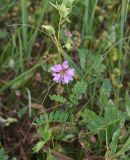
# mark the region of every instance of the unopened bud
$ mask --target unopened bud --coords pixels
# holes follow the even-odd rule
[[[8,64],[10,68],[14,68],[15,64],[15,61],[12,59],[10,59]]]
[[[117,77],[121,75],[121,71],[117,68],[116,67],[113,71],[113,74]]]
[[[72,41],[70,41],[66,43],[65,46],[68,51],[70,51],[72,48]]]
[[[113,61],[117,61],[119,57],[118,54],[117,49],[115,47],[112,52],[112,59]]]
[[[50,25],[42,25],[42,29],[43,29],[50,34],[55,34],[55,29]]]
[[[66,18],[67,18],[67,17],[71,10],[70,8],[67,8],[64,4],[60,6],[59,11],[61,17]]]

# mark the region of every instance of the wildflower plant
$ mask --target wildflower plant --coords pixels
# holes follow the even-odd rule
[[[55,112],[51,112],[49,115],[45,114],[39,118],[37,118],[35,125],[39,126],[38,132],[38,134],[40,129],[40,135],[39,133],[40,141],[33,147],[34,152],[38,152],[41,148],[43,148],[46,143],[51,140],[52,136],[47,137],[47,138],[41,135],[47,134],[45,132],[53,134],[49,125],[50,120],[51,121],[64,123],[68,120],[71,124],[74,120],[74,107],[78,105],[80,100],[83,98],[86,92],[87,88],[87,84],[82,80],[82,81],[77,82],[73,87],[70,94],[68,92],[68,97],[65,97],[61,95],[57,94],[50,95],[50,99],[55,102],[60,104],[65,105],[66,109],[65,112],[60,110]],[[70,67],[68,60],[63,60],[64,54],[68,55],[64,52],[64,46],[68,46],[67,47],[65,47],[70,49],[70,40],[66,42],[67,43],[63,46],[62,47],[61,29],[62,25],[66,23],[66,22],[70,22],[68,16],[72,9],[72,7],[74,0],[64,0],[61,5],[56,2],[56,4],[50,4],[54,7],[59,11],[59,20],[58,29],[57,33],[56,30],[50,25],[42,25],[42,28],[45,32],[52,40],[56,47],[58,52],[57,57],[58,64],[52,66],[50,70],[51,70],[53,78],[53,81],[60,85],[61,84],[67,84],[72,81],[76,72],[75,69]],[[69,133],[68,137],[70,136],[75,137]],[[57,140],[58,138],[58,134],[55,136]],[[62,134],[62,138],[66,138],[64,136]],[[47,125],[47,130],[45,130],[45,129]],[[74,64],[74,63],[75,62],[71,63]]]

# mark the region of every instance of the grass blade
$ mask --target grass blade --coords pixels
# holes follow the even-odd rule
[[[23,0],[21,1],[22,5],[22,24],[27,24],[27,0]],[[26,54],[27,49],[28,35],[28,31],[26,26],[23,26],[22,28],[23,36],[23,41],[24,51]]]

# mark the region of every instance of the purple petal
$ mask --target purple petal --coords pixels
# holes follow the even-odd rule
[[[66,69],[69,67],[68,62],[69,61],[64,61],[62,65],[63,68]]]
[[[57,73],[53,73],[52,76],[57,77],[55,76],[61,75]]]
[[[58,64],[52,67],[51,68],[52,71],[55,72],[61,72],[63,68],[62,69],[62,65]]]
[[[62,80],[62,83],[65,84],[65,83],[68,84],[69,82],[69,77],[65,76],[64,76]]]
[[[61,81],[61,77],[60,74],[58,74],[54,73],[53,76],[54,76],[53,80],[58,83]]]
[[[69,77],[73,77],[74,75],[74,69],[68,68],[66,72],[66,75]]]

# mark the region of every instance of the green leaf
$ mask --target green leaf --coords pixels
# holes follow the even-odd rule
[[[86,93],[87,87],[87,83],[84,81],[78,81],[74,86],[72,89],[73,94],[75,94],[82,93],[82,94]]]
[[[130,136],[126,141],[124,145],[122,147],[116,154],[116,156],[119,156],[130,150]]]
[[[5,148],[0,148],[0,160],[9,160],[9,158],[4,149]]]
[[[111,89],[112,87],[109,79],[104,79],[103,82],[101,89],[106,93],[109,95],[111,91]]]
[[[59,118],[61,121],[64,120],[65,115],[66,115],[64,111],[61,111],[60,117]]]
[[[88,130],[94,131],[99,130],[97,131],[101,130],[104,125],[104,121],[103,118],[99,117],[96,113],[86,108],[87,109],[85,109],[81,112],[79,114],[83,119],[83,123],[87,124],[87,127],[90,129]]]
[[[57,102],[64,103],[65,103],[66,99],[67,98],[62,97],[64,96],[53,94],[55,95],[49,95],[51,100],[53,100]]]
[[[104,128],[104,122],[102,118],[99,117],[97,118],[88,122],[88,125],[87,125],[90,131],[91,130],[91,131],[96,131],[97,132],[98,131],[98,132]],[[96,130],[98,130],[96,131]]]
[[[60,114],[59,110],[58,112],[57,110],[54,115],[54,120],[59,120]]]
[[[126,112],[130,119],[130,98],[128,94],[128,92],[126,92],[125,101],[125,107],[127,112]]]
[[[118,142],[120,135],[122,127],[123,129],[124,124],[124,120],[120,122],[120,125],[118,129],[113,133],[111,142],[110,146],[112,154],[115,154],[117,152]]]
[[[44,120],[44,115],[40,115],[40,119],[39,117],[40,122],[43,122]]]
[[[92,121],[93,120],[98,119],[98,115],[94,112],[86,108],[86,109],[79,113],[79,114],[83,119],[86,123],[88,123]]]
[[[85,70],[86,58],[86,54],[87,50],[83,49],[78,49],[78,53],[80,60],[80,64],[82,69]]]
[[[47,125],[44,127],[39,127],[38,130],[39,136],[45,141],[47,141],[51,138],[52,134],[52,133],[48,126]]]
[[[58,4],[56,2],[56,5],[51,2],[50,3],[51,5],[58,10]]]
[[[118,117],[118,109],[114,106],[108,106],[110,107],[105,107],[105,115],[104,115],[106,122],[111,122],[112,120],[116,120]]]
[[[44,124],[45,120],[44,119],[44,115],[40,115],[39,118],[36,118],[36,125],[39,125],[40,126]]]
[[[71,123],[72,122],[73,123],[75,119],[74,114],[71,113],[69,117]]]
[[[21,108],[18,112],[18,117],[21,118],[25,115],[26,112],[27,114],[27,109],[28,108],[25,107]]]
[[[70,115],[66,113],[64,116],[64,119],[62,119],[66,122],[68,119]]]
[[[32,150],[35,152],[38,152],[42,149],[46,142],[44,141],[39,141],[33,148]]]
[[[123,147],[122,150],[124,150],[125,153],[127,151],[130,150],[130,137],[129,137]]]
[[[48,113],[45,113],[39,116],[39,118],[36,118],[36,120],[34,124],[40,126],[44,127],[43,126],[43,125],[47,125],[52,122],[59,122],[63,123],[67,121],[71,121],[71,116],[73,115],[71,112],[71,114],[62,110],[58,110],[54,112],[53,111],[47,114]]]
[[[117,144],[119,139],[120,133],[120,129],[121,128],[117,129],[114,133],[112,137],[112,141],[110,147],[111,145],[111,150],[112,154],[116,153],[117,149]]]
[[[49,115],[49,121],[53,121],[54,113],[55,112],[51,112]]]
[[[86,93],[87,87],[87,83],[83,81],[78,81],[74,86],[72,89],[72,95],[71,93],[68,99],[69,101],[68,100],[68,105],[71,107],[75,106],[79,104],[79,100],[82,99],[83,95]]]
[[[47,123],[49,118],[47,113],[44,113],[44,118]]]

